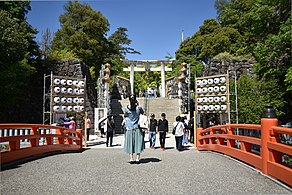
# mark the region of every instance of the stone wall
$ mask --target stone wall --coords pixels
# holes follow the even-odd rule
[[[241,74],[245,73],[248,75],[252,76],[254,75],[253,70],[253,66],[255,63],[254,61],[250,60],[229,60],[231,61],[223,60],[213,59],[205,66],[203,75],[205,76],[209,76],[221,74],[227,74],[227,70],[236,72],[238,78],[239,78]]]

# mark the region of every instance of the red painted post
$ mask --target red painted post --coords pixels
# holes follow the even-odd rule
[[[39,146],[39,138],[31,138],[30,141],[30,147],[35,147]],[[39,134],[38,131],[38,127],[36,126],[32,126],[31,135],[38,135]]]
[[[278,124],[278,120],[275,115],[274,111],[271,105],[269,105],[269,104],[265,106],[264,113],[264,118],[261,119],[261,148],[262,166],[262,172],[267,175],[268,172],[267,167],[267,163],[269,160],[269,150],[267,144],[270,139],[270,130],[272,126],[277,126]]]
[[[76,144],[79,145],[80,145],[80,149],[81,149],[83,145],[81,144],[83,144],[82,141],[83,143],[82,136],[82,129],[76,129],[76,133],[77,131],[76,136],[76,137],[80,138],[80,140],[76,140]]]
[[[197,128],[196,135],[196,140],[197,138],[196,145],[197,149],[198,147],[198,146],[202,145],[200,144],[201,134],[201,130],[202,132],[203,128]]]

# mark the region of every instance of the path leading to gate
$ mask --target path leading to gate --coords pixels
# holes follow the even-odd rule
[[[168,135],[166,142],[166,148],[165,152],[158,148],[154,150],[147,147],[145,151],[142,155],[141,163],[132,165],[128,163],[128,156],[122,150],[123,135],[114,137],[114,147],[105,148],[104,138],[99,138],[94,141],[90,141],[93,145],[81,153],[70,153],[54,155],[34,160],[6,168],[1,173],[1,194],[291,194],[292,192],[275,182],[252,169],[230,158],[216,153],[208,152],[198,152],[191,145],[187,150],[180,152],[174,149],[174,139],[172,135]]]

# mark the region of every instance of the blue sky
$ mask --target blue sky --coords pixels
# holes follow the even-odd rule
[[[175,52],[179,47],[182,37],[182,31],[184,31],[184,38],[192,36],[196,32],[203,23],[204,20],[216,17],[216,11],[214,8],[214,0],[96,0],[94,1],[79,1],[82,3],[88,3],[94,9],[101,12],[109,21],[110,25],[110,31],[106,34],[111,35],[118,27],[124,27],[128,29],[128,37],[133,41],[130,46],[141,53],[141,55],[127,55],[127,59],[146,60],[165,59],[165,56],[169,54],[175,58]],[[27,15],[28,21],[32,26],[38,29],[39,33],[36,40],[40,40],[42,32],[48,27],[51,32],[55,32],[60,28],[59,17],[64,11],[63,7],[67,1],[31,1],[31,6],[32,10]]]

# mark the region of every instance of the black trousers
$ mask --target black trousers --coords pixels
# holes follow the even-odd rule
[[[160,144],[161,148],[165,148],[165,144],[166,132],[159,132],[159,134]]]
[[[90,128],[85,129],[87,130],[86,134],[87,132],[87,141],[89,141]]]
[[[176,149],[180,151],[182,151],[182,142],[183,136],[175,136],[176,144]]]
[[[109,142],[110,142],[110,146],[112,146],[113,140],[113,132],[107,132],[106,137],[106,145],[107,147]]]

